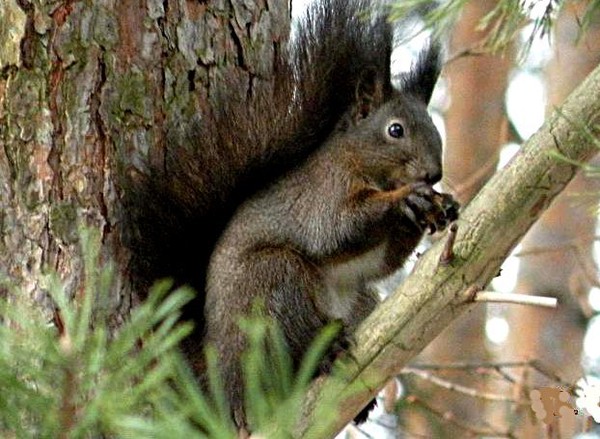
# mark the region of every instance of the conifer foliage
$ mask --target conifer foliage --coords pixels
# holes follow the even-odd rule
[[[85,230],[81,234],[82,250],[85,255],[83,290],[76,298],[67,297],[64,287],[54,274],[44,279],[50,299],[55,305],[54,317],[49,321],[39,308],[22,299],[26,296],[4,282],[0,291],[8,291],[0,299],[0,437],[39,438],[133,437],[156,438],[237,438],[237,433],[230,419],[222,388],[226,383],[219,382],[215,354],[207,352],[211,383],[210,395],[201,394],[194,376],[176,346],[192,331],[191,324],[180,321],[181,307],[194,297],[189,288],[172,291],[170,282],[158,283],[144,302],[133,311],[130,318],[113,334],[109,329],[108,293],[115,279],[109,263],[99,263],[100,240],[97,235]],[[316,341],[296,376],[279,329],[260,317],[250,317],[240,323],[249,334],[250,346],[244,358],[244,368],[247,375],[249,418],[254,431],[269,432],[269,437],[288,437],[297,420],[289,414],[301,413],[302,400],[320,359],[336,333],[336,327],[327,328]]]

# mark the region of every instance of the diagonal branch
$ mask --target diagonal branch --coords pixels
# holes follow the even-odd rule
[[[444,251],[444,238],[432,247],[419,261],[412,273],[394,293],[365,320],[356,334],[356,346],[351,353],[352,361],[346,360],[336,376],[315,383],[308,396],[297,436],[309,438],[332,437],[400,370],[455,318],[472,308],[474,292],[484,288],[496,276],[502,263],[529,228],[576,173],[577,167],[574,163],[587,161],[596,153],[600,128],[600,66],[568,97],[560,111],[555,111],[540,130],[525,144],[520,152],[507,167],[497,173],[464,210],[461,216],[450,263],[440,264],[440,256]],[[324,399],[323,394],[340,402],[340,410],[330,419],[318,418]],[[567,159],[557,159],[557,154]]]

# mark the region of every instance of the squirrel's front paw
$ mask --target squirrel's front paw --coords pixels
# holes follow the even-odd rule
[[[449,194],[443,193],[439,193],[430,186],[425,184],[416,187],[411,194],[407,196],[404,202],[403,211],[407,217],[411,219],[421,230],[428,230],[430,234],[443,230],[452,222],[458,218],[459,203]]]
[[[458,218],[458,213],[460,206],[458,202],[449,194],[445,193],[438,193],[434,191],[433,198],[433,204],[438,208],[431,212],[433,215],[429,224],[429,230],[431,234],[436,232],[444,230],[447,226]]]

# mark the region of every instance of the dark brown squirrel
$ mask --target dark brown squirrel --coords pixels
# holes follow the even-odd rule
[[[132,252],[131,270],[135,287],[145,290],[155,279],[172,276],[177,284],[192,284],[199,292],[199,299],[186,313],[197,322],[198,332],[183,345],[192,362],[202,368],[199,352],[208,343],[217,348],[219,365],[236,425],[245,427],[240,355],[246,343],[238,324],[240,316],[249,315],[256,299],[261,299],[266,313],[280,324],[293,359],[298,363],[316,334],[330,322],[340,322],[343,330],[332,350],[345,350],[355,328],[379,302],[370,284],[400,268],[427,230],[442,229],[456,217],[457,205],[449,195],[436,193],[431,186],[441,179],[441,139],[426,110],[440,69],[439,50],[435,44],[424,51],[411,71],[402,78],[400,90],[392,88],[390,71],[393,31],[382,12],[367,20],[364,14],[373,9],[369,0],[324,0],[310,8],[289,47],[276,58],[274,92],[265,96],[258,93],[245,103],[225,90],[188,136],[176,137],[159,165],[150,165],[125,183],[126,242]],[[326,372],[332,359],[328,357],[321,368]]]
[[[357,92],[356,101],[340,121],[328,140],[297,167],[243,203],[239,208],[221,237],[211,258],[207,279],[205,343],[217,347],[219,365],[237,424],[243,424],[241,356],[245,346],[245,335],[238,325],[238,317],[250,314],[257,299],[264,305],[263,313],[279,322],[294,359],[302,358],[316,335],[330,322],[342,322],[342,340],[349,340],[355,328],[378,304],[378,296],[371,283],[387,276],[402,266],[421,239],[425,230],[443,229],[456,218],[457,205],[449,195],[436,193],[431,186],[441,179],[441,139],[427,112],[427,108],[438,66],[436,49],[430,48],[419,60],[399,91],[393,90],[389,77],[377,72],[364,76]]]

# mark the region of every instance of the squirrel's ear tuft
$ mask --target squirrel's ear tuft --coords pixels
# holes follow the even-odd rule
[[[367,117],[376,109],[384,103],[388,90],[391,86],[388,78],[384,78],[382,74],[374,69],[367,69],[362,75],[356,86],[355,97],[352,113],[352,118],[355,123]]]
[[[412,66],[411,70],[403,76],[402,83],[402,91],[409,93],[420,99],[425,103],[428,104],[432,96],[433,90],[439,76],[441,68],[441,49],[439,43],[429,43],[420,53],[416,64]]]

